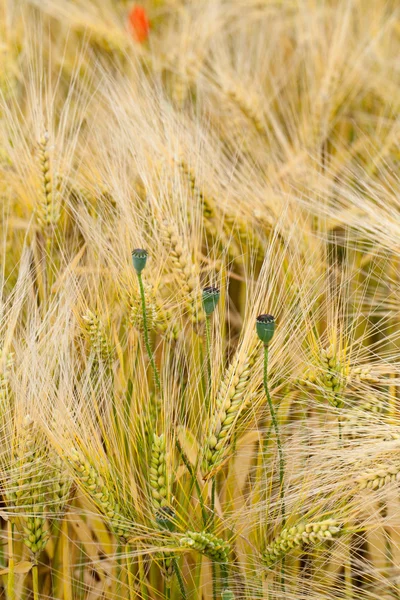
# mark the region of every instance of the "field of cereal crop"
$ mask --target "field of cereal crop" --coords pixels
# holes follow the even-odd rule
[[[400,6],[396,0],[142,0],[140,4],[118,0],[0,0],[0,600],[400,600]]]

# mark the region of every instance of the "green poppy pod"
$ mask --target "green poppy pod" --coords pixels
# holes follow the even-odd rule
[[[168,530],[172,532],[174,529],[175,511],[171,507],[165,506],[159,509],[156,514],[156,521],[159,527],[162,529]]]
[[[272,315],[268,314],[261,314],[256,319],[256,327],[257,333],[260,339],[265,345],[269,344],[274,334],[275,330],[275,319]]]
[[[227,589],[226,589],[222,591],[221,595],[221,599],[224,600],[234,600],[235,598],[234,594],[231,590]]]
[[[146,265],[148,254],[146,250],[142,249],[134,249],[132,252],[132,259],[133,265],[135,270],[138,275],[142,272]]]
[[[220,290],[213,286],[208,286],[203,289],[202,296],[202,302],[204,311],[208,315],[212,314],[219,300],[220,296]]]

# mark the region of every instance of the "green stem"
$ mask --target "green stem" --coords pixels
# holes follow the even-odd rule
[[[211,531],[213,530],[214,524],[215,503],[216,485],[216,478],[215,475],[212,479],[211,496],[211,515],[210,519]]]
[[[263,456],[265,455],[267,450],[273,426],[272,422],[271,422],[268,429],[266,436],[263,442],[263,448],[262,453],[263,451]]]
[[[211,509],[210,526],[210,530],[213,531],[214,527],[215,500],[216,488],[216,477],[214,476],[212,480],[211,495]],[[212,578],[213,596],[213,600],[217,600],[217,570],[216,563],[212,560]]]
[[[196,594],[196,596],[197,600],[202,600],[203,597],[201,587],[200,585],[202,568],[202,562],[203,556],[199,553],[198,556],[195,569],[194,578],[193,577],[194,583],[194,594]]]
[[[66,518],[64,518],[61,525],[62,547],[62,561],[63,583],[63,600],[73,600],[71,581],[71,575],[70,552],[69,544],[68,527],[68,522]]]
[[[173,568],[176,575],[179,587],[181,594],[183,600],[187,600],[187,595],[186,590],[181,571],[178,564],[177,559],[173,559]]]
[[[150,344],[149,339],[149,335],[147,319],[147,313],[146,306],[145,293],[141,273],[137,274],[139,285],[141,298],[142,310],[143,323],[144,339],[146,349],[153,371],[154,379],[158,390],[161,394],[161,383],[160,378],[153,354]]]
[[[286,519],[285,514],[284,489],[284,461],[283,450],[279,432],[279,428],[277,419],[269,391],[268,382],[268,346],[265,344],[264,351],[264,387],[268,403],[272,421],[276,436],[279,456],[279,474],[280,488],[281,502],[282,524],[284,527]]]
[[[132,572],[132,568],[131,561],[129,556],[130,548],[129,544],[126,544],[125,546],[126,560],[126,564],[128,580],[128,584],[129,600],[133,600],[134,596],[135,596],[134,581],[134,577]]]
[[[170,582],[165,581],[164,588],[164,595],[166,600],[170,600],[171,596],[171,591]]]
[[[279,460],[279,471],[280,491],[281,503],[282,527],[284,527],[286,521],[284,491],[284,460],[283,451],[279,431],[279,426],[269,391],[268,382],[268,345],[264,345],[264,388],[268,403],[272,421],[277,441]],[[281,583],[283,592],[285,592],[285,562],[283,557],[281,568]]]
[[[138,559],[139,573],[140,585],[141,591],[141,595],[143,600],[149,600],[149,595],[146,581],[145,568],[144,570],[143,556],[139,555]]]
[[[116,553],[116,591],[117,597],[120,597],[121,593],[121,588],[122,588],[121,584],[122,566],[121,564],[122,560],[121,556],[122,554],[122,546],[120,542],[118,540],[118,543]]]
[[[211,319],[210,315],[206,315],[205,323],[206,327],[205,326],[206,332],[206,350],[207,372],[207,376],[206,399],[205,405],[206,409],[207,416],[209,411],[210,406],[211,384]]]
[[[216,564],[213,560],[212,562],[212,582],[213,596],[213,600],[217,600],[217,571]]]
[[[63,570],[62,565],[63,561],[62,554],[63,551],[62,546],[62,541],[61,524],[59,519],[55,519],[52,525],[52,534],[54,541],[54,548],[53,553],[51,574],[52,592],[54,598],[62,598],[63,576]]]
[[[227,564],[223,563],[220,564],[221,576],[222,590],[226,589],[229,587],[228,578],[228,569]]]
[[[33,594],[34,600],[39,600],[39,587],[38,572],[38,568],[37,564],[34,564],[32,568],[32,574]]]

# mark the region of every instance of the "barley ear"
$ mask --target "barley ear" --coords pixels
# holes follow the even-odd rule
[[[267,567],[271,567],[278,561],[284,558],[290,551],[303,545],[310,545],[330,540],[340,533],[341,527],[334,519],[325,519],[323,521],[300,523],[292,527],[283,529],[277,538],[266,547],[263,553],[263,562]]]

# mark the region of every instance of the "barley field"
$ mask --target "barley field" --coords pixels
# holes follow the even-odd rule
[[[119,0],[0,0],[0,600],[400,600],[400,4],[395,0],[141,0],[141,4]]]

